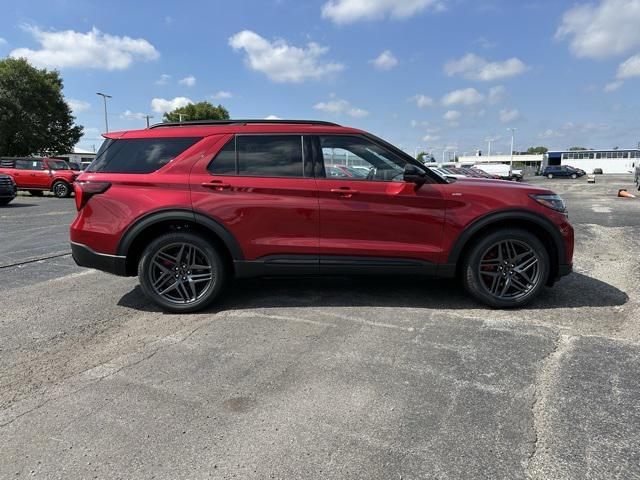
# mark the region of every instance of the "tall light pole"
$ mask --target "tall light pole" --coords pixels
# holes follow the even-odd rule
[[[102,96],[104,103],[104,109],[105,129],[106,133],[110,132],[109,131],[108,125],[107,106],[107,98],[112,98],[112,96],[102,93],[98,92],[97,95]]]
[[[146,116],[145,114],[146,124],[147,128],[149,128],[150,124],[149,122],[150,118],[155,118],[151,115],[147,114]]]
[[[514,144],[515,132],[516,128],[508,128],[507,131],[511,131],[511,141],[510,160],[510,166],[512,169],[513,163],[513,158]]]

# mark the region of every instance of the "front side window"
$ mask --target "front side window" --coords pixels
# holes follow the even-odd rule
[[[168,163],[200,140],[201,138],[182,137],[178,138],[152,138],[130,139],[107,140],[98,153],[94,162],[87,168],[87,172],[116,173],[128,173],[139,174],[150,173],[157,170]]]
[[[382,181],[402,181],[407,161],[369,140],[358,136],[329,135],[319,137],[325,168],[326,176],[333,179]]]
[[[304,177],[302,139],[301,135],[237,135],[236,142],[238,175],[245,176],[278,177]]]
[[[70,168],[68,164],[66,162],[58,160],[48,160],[47,162],[50,169],[57,170],[69,170]]]

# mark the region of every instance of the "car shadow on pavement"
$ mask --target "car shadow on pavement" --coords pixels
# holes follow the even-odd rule
[[[2,207],[4,209],[12,209],[24,207],[35,207],[39,205],[35,204],[21,203],[16,203],[12,202]]]
[[[464,309],[487,308],[474,301],[455,280],[437,280],[409,277],[329,277],[325,278],[274,278],[238,280],[229,285],[221,300],[202,313],[251,308],[297,307],[321,306],[340,307],[364,306],[369,307],[400,307],[434,309]],[[617,306],[625,304],[629,298],[626,293],[609,284],[579,273],[574,273],[558,282],[553,288],[545,288],[539,297],[524,309],[544,309]],[[139,310],[160,312],[160,308],[146,298],[140,287],[136,287],[121,298],[118,305]]]

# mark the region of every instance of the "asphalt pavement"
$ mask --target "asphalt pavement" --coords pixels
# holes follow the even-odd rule
[[[576,233],[575,273],[549,289],[529,308],[512,311],[489,310],[471,301],[455,282],[417,279],[258,279],[233,283],[223,301],[205,312],[189,315],[164,314],[144,298],[135,278],[121,278],[75,266],[65,251],[67,229],[75,210],[72,200],[20,196],[11,207],[0,209],[0,407],[0,478],[156,478],[160,479],[243,478],[367,479],[482,478],[589,479],[640,478],[640,199],[616,198],[617,188],[632,189],[631,176],[600,176],[595,186],[581,180],[534,180],[564,195]]]

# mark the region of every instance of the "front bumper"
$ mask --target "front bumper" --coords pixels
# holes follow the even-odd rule
[[[96,252],[87,246],[76,242],[71,242],[71,246],[72,256],[77,265],[95,269],[120,276],[126,276],[126,257],[122,256],[106,254]]]

